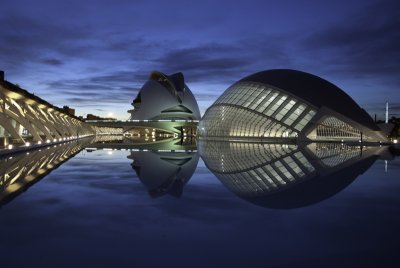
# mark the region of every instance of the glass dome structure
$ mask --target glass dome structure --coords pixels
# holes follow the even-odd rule
[[[339,140],[387,141],[387,137],[380,130],[369,115],[349,96],[339,88],[326,80],[311,74],[299,71],[286,69],[277,69],[259,72],[244,78],[229,87],[206,112],[199,124],[198,133],[200,137],[205,138],[223,139],[227,138],[244,139],[254,138],[259,139],[284,139],[288,138],[307,141],[314,140],[334,141]]]

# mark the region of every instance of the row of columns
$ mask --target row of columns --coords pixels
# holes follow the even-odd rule
[[[78,138],[84,136],[95,134],[95,128],[86,123],[56,109],[35,101],[19,94],[6,89],[0,85],[0,126],[2,129],[1,137],[7,139],[12,139],[14,143],[24,143],[28,140],[34,142],[57,141],[69,138]],[[22,133],[24,128],[27,133]]]

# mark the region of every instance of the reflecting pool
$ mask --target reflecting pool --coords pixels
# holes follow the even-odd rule
[[[0,227],[2,267],[269,267],[399,267],[400,262],[396,254],[400,248],[400,162],[387,147],[365,147],[336,144],[307,144],[303,145],[214,142],[201,142],[197,145],[179,140],[160,141],[148,144],[98,138],[79,142],[71,142],[0,159],[1,191]]]

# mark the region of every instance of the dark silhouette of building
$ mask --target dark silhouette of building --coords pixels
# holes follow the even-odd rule
[[[108,120],[114,121],[117,119],[113,118],[106,118],[91,114],[87,114],[85,121],[86,120],[106,120],[110,121]]]
[[[65,112],[66,114],[70,115],[75,116],[75,109],[73,109],[68,106],[63,106],[63,108],[62,108]]]

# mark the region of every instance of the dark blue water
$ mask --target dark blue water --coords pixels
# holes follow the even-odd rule
[[[1,267],[314,267],[400,267],[399,253],[400,247],[400,158],[388,162],[388,169],[385,174],[385,162],[379,159],[363,174],[343,190],[327,200],[301,208],[291,209],[271,209],[257,206],[234,195],[207,169],[201,158],[194,174],[187,183],[180,198],[167,194],[156,198],[149,196],[149,190],[139,179],[132,167],[132,159],[128,159],[129,151],[111,151],[98,150],[92,152],[82,151],[0,209],[0,245]]]

